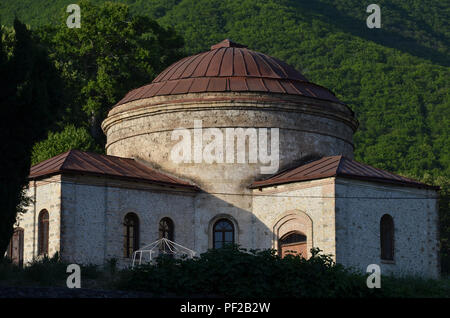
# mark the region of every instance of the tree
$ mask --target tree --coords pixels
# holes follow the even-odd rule
[[[32,155],[32,165],[36,164],[59,154],[72,149],[76,149],[84,151],[91,151],[99,153],[102,153],[102,148],[97,145],[87,129],[83,127],[78,128],[73,125],[68,125],[60,132],[49,132],[47,139],[40,141],[34,145]]]
[[[48,26],[41,28],[39,33],[43,43],[48,46],[52,58],[65,81],[69,93],[67,121],[71,123],[82,122],[89,123],[90,132],[98,143],[103,144],[104,136],[101,131],[100,124],[105,117],[108,110],[130,90],[148,83],[160,72],[169,65],[180,58],[183,41],[172,29],[165,29],[159,26],[157,22],[145,16],[131,14],[128,6],[123,4],[107,2],[99,7],[88,1],[81,1],[81,28],[68,28],[65,23],[66,17],[56,26]]]
[[[1,37],[0,48],[0,109],[2,116],[0,116],[0,154],[0,250],[0,255],[4,255],[13,231],[13,226],[16,220],[17,213],[23,211],[24,195],[24,189],[27,185],[27,178],[29,173],[32,147],[34,143],[43,136],[50,122],[58,111],[61,100],[61,93],[60,80],[57,72],[48,58],[47,52],[32,39],[32,35],[25,25],[16,19],[14,23],[14,37]],[[3,42],[4,38],[12,38],[12,43]]]

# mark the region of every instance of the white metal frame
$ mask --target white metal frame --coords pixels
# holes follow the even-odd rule
[[[189,258],[193,258],[196,254],[196,252],[172,241],[165,238],[162,238],[137,250],[133,253],[132,264],[132,268],[136,265],[141,265],[143,261],[143,255],[148,254],[149,263],[155,258],[154,255],[165,254],[169,254],[178,257],[185,255]],[[168,252],[165,251],[167,247]]]

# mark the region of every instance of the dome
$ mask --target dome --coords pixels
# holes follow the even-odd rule
[[[149,84],[128,92],[125,97],[115,105],[118,105],[137,100],[158,96],[194,93],[219,92],[261,92],[299,95],[341,103],[331,91],[324,87],[310,82],[299,72],[287,64],[277,59],[264,54],[250,50],[246,46],[227,40],[211,46],[211,50],[181,59],[170,66],[162,72]]]

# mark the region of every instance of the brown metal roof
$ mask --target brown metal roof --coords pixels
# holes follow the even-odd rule
[[[30,180],[37,179],[57,174],[68,173],[80,173],[101,176],[117,177],[123,179],[127,179],[133,181],[144,181],[163,185],[176,186],[196,189],[196,186],[185,181],[166,175],[137,162],[133,159],[93,153],[85,152],[77,150],[71,150],[39,163],[31,167],[29,177]]]
[[[379,169],[373,167],[342,156],[332,156],[328,157],[324,157],[320,159],[300,166],[295,168],[284,171],[272,176],[267,179],[253,182],[250,188],[256,188],[310,180],[332,177],[340,177],[385,183],[390,183],[409,186],[425,188],[439,189],[439,187],[429,185]]]
[[[264,54],[247,49],[245,45],[237,44],[227,39],[212,46],[210,51],[205,52],[184,58],[174,63],[156,77],[152,83],[133,90],[127,93],[125,97],[115,105],[119,105],[132,101],[156,96],[208,92],[267,92],[299,95],[328,100],[341,103],[331,91],[326,88],[308,81],[303,75],[287,64],[277,59]]]

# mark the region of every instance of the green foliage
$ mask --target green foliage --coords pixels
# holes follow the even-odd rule
[[[118,260],[115,258],[110,258],[106,260],[104,267],[105,272],[109,274],[111,277],[115,275],[117,272],[117,264]]]
[[[81,28],[68,28],[65,23],[68,14],[64,13],[61,17],[61,23],[40,28],[38,33],[42,44],[48,47],[50,56],[61,73],[66,85],[68,109],[66,116],[68,123],[83,122],[90,127],[90,131],[98,143],[103,140],[103,135],[100,129],[100,123],[105,117],[108,110],[130,90],[148,83],[160,72],[170,64],[181,57],[180,50],[183,43],[182,39],[175,34],[173,30],[160,27],[154,20],[144,16],[131,14],[128,6],[117,3],[107,2],[99,6],[90,1],[84,0],[79,3],[82,14],[82,23]]]
[[[0,121],[0,138],[5,141],[1,146],[0,164],[2,168],[0,175],[0,255],[4,254],[10,239],[17,214],[23,211],[24,206],[24,189],[28,183],[27,179],[31,162],[31,152],[33,144],[43,136],[50,123],[58,112],[61,101],[61,95],[60,78],[48,58],[47,52],[33,40],[31,32],[19,20],[14,21],[14,31],[4,36],[5,29],[2,28],[0,47],[0,110],[2,114]]]
[[[61,262],[58,253],[56,253],[51,257],[45,256],[39,259],[33,261],[25,267],[21,268],[12,263],[9,259],[5,258],[0,261],[0,281],[12,281],[19,284],[26,282],[37,284],[39,285],[54,286],[58,285],[67,278],[66,269],[68,264]]]
[[[116,272],[116,260],[108,260],[103,268],[90,264],[80,266],[82,288],[90,288],[148,291],[158,296],[190,296],[264,298],[297,297],[330,297],[335,298],[366,297],[450,297],[450,281],[448,277],[437,280],[414,277],[381,277],[381,289],[369,289],[366,285],[366,275],[351,271],[334,262],[330,256],[321,254],[319,249],[311,249],[313,256],[307,260],[297,256],[278,257],[272,250],[255,251],[247,251],[236,246],[230,246],[222,249],[208,251],[197,258],[179,260],[167,257],[159,257],[154,265],[144,265],[131,269],[126,269]],[[60,260],[59,255],[55,254],[52,258],[44,257],[33,261],[24,268],[19,268],[6,258],[0,260],[0,281],[1,285],[18,286],[36,285],[45,286],[65,286],[68,275],[66,270],[69,263]]]
[[[220,249],[210,250],[197,258],[179,260],[167,257],[159,257],[154,264],[142,265],[138,267],[121,271],[116,285],[118,289],[146,291],[161,295],[191,296],[196,295],[201,296],[258,298],[303,297],[309,298],[326,297],[338,298],[361,297],[450,297],[450,279],[433,280],[416,277],[402,277],[396,278],[385,276],[381,277],[381,289],[369,289],[366,284],[367,276],[334,263],[330,255],[321,254],[319,249],[311,249],[312,257],[307,260],[298,256],[289,255],[281,259],[273,250],[249,251],[232,246]]]
[[[175,28],[185,38],[186,52],[190,54],[205,50],[212,44],[228,37],[286,61],[302,71],[311,80],[329,88],[353,108],[361,124],[354,138],[356,159],[381,168],[400,173],[412,173],[421,177],[427,172],[435,176],[450,176],[450,140],[449,136],[450,118],[450,102],[448,84],[450,80],[449,63],[449,30],[446,26],[450,11],[448,4],[435,0],[424,3],[417,0],[398,1],[384,0],[379,2],[382,12],[382,28],[378,30],[368,29],[365,24],[367,5],[356,0],[279,1],[265,0],[232,0],[228,1],[210,0],[125,0],[116,2],[127,3],[132,13],[158,19],[162,25]],[[89,49],[89,36],[95,36],[95,32],[84,29],[88,27],[98,31],[104,30],[95,24],[90,25],[90,8],[82,9],[83,27],[79,30],[69,30],[62,19],[57,20],[54,13],[57,7],[62,13],[69,1],[48,1],[47,5],[40,4],[40,10],[25,11],[36,3],[19,6],[15,0],[5,0],[0,8],[6,22],[10,23],[14,12],[19,12],[31,24],[37,26],[54,22],[63,36],[55,38],[57,49],[63,56],[70,52],[64,43],[76,33],[75,40],[86,40],[78,47],[96,55],[97,51]],[[114,86],[102,81],[106,76],[100,76],[73,89],[79,98],[75,104],[80,105],[87,111],[110,107],[122,97],[126,89],[119,88],[116,95]],[[154,72],[143,81],[132,81],[125,76],[124,82],[130,83],[130,88],[149,82],[158,70],[153,66]],[[125,73],[131,64],[121,60],[117,63]],[[73,81],[77,84],[76,78],[91,78],[74,75]],[[115,26],[104,24],[114,30]],[[122,36],[113,32],[115,38]],[[67,59],[73,60],[69,53]],[[112,16],[116,15],[105,9]],[[85,88],[80,95],[81,87]]]
[[[271,250],[257,251],[247,251],[236,246],[230,246],[220,249],[210,250],[197,258],[180,260],[168,257],[159,257],[154,265],[142,265],[132,270],[122,271],[117,287],[121,289],[128,289],[152,292],[156,294],[172,294],[180,296],[205,295],[224,297],[268,298],[291,297],[348,297],[377,296],[379,292],[366,288],[365,277],[345,269],[340,265],[334,263],[329,255],[319,254],[319,250],[312,250],[313,256],[307,260],[298,256],[288,256],[282,259]]]
[[[58,282],[64,280],[67,276],[66,270],[68,264],[61,262],[58,253],[55,253],[53,257],[44,256],[43,258],[35,260],[28,266],[23,269],[23,275],[26,280],[49,286],[54,285]]]
[[[450,298],[450,278],[446,277],[436,280],[417,277],[382,277],[381,284],[381,288],[385,297],[402,298]]]
[[[389,15],[381,21],[386,21],[386,30],[368,30],[365,24],[365,6],[355,0],[340,1],[334,5],[329,1],[255,1],[183,0],[158,20],[164,25],[172,26],[184,36],[187,52],[193,53],[207,49],[210,45],[227,37],[285,61],[299,69],[312,81],[329,88],[355,111],[360,126],[354,138],[356,159],[374,166],[394,172],[422,175],[427,172],[435,176],[442,175],[450,176],[450,140],[449,136],[450,118],[450,102],[448,86],[450,79],[450,70],[448,66],[448,38],[440,30],[428,28],[427,38],[439,45],[447,59],[446,64],[433,56],[425,56],[423,52],[431,50],[411,50],[415,43],[421,43],[421,37],[415,38],[421,31],[414,28],[405,11],[408,6],[394,5],[392,1],[384,1],[382,10]],[[446,13],[431,8],[425,11],[443,23]],[[419,12],[414,8],[412,21],[424,21]],[[390,15],[398,16],[395,24],[389,19]],[[391,35],[390,43],[380,42],[378,38],[388,39]],[[356,34],[355,29],[364,30]],[[390,45],[401,42],[401,46]],[[411,29],[406,30],[404,25],[408,25]],[[438,9],[442,4],[435,4]]]
[[[33,284],[31,285],[52,286],[61,286],[66,287],[66,281],[69,274],[67,272],[67,267],[70,263],[62,261],[59,254],[55,253],[52,257],[45,256],[35,259],[22,268],[19,267],[6,258],[0,260],[0,280],[10,285],[20,285],[18,286]],[[97,265],[89,264],[79,266],[82,277],[82,281],[102,279],[101,278],[103,274]]]
[[[76,149],[84,151],[89,151],[101,153],[102,149],[95,143],[96,142],[85,127],[77,128],[73,125],[67,125],[62,132],[49,132],[47,139],[39,142],[34,145],[32,155],[32,165],[36,164],[52,157],[72,149]]]
[[[113,3],[102,1],[82,2],[82,29],[68,29],[65,24],[67,14],[64,10],[71,0],[42,1],[26,0],[2,0],[0,4],[0,13],[6,24],[11,25],[16,14],[28,23],[39,28],[41,43],[50,49],[52,59],[64,78],[66,99],[66,109],[59,129],[70,123],[89,127],[97,143],[101,143],[99,124],[109,107],[115,104],[128,90],[147,83],[166,66],[181,56],[182,42],[171,27],[184,37],[186,55],[207,50],[211,44],[230,38],[285,61],[302,71],[311,81],[329,88],[355,111],[360,126],[354,137],[356,159],[371,165],[404,175],[408,175],[437,184],[447,184],[450,177],[450,108],[449,27],[450,7],[446,1],[432,0],[425,2],[417,0],[394,1],[382,0],[378,2],[382,11],[382,29],[367,29],[365,22],[367,4],[357,0],[228,0],[124,0]],[[442,257],[443,268],[450,270],[450,241],[448,185],[441,192],[440,208]],[[14,31],[3,29],[0,65],[13,57]],[[163,27],[150,19],[156,19]]]
[[[0,281],[4,281],[8,279],[9,278],[17,276],[20,271],[19,267],[14,265],[11,260],[5,257],[1,258],[0,259]]]

